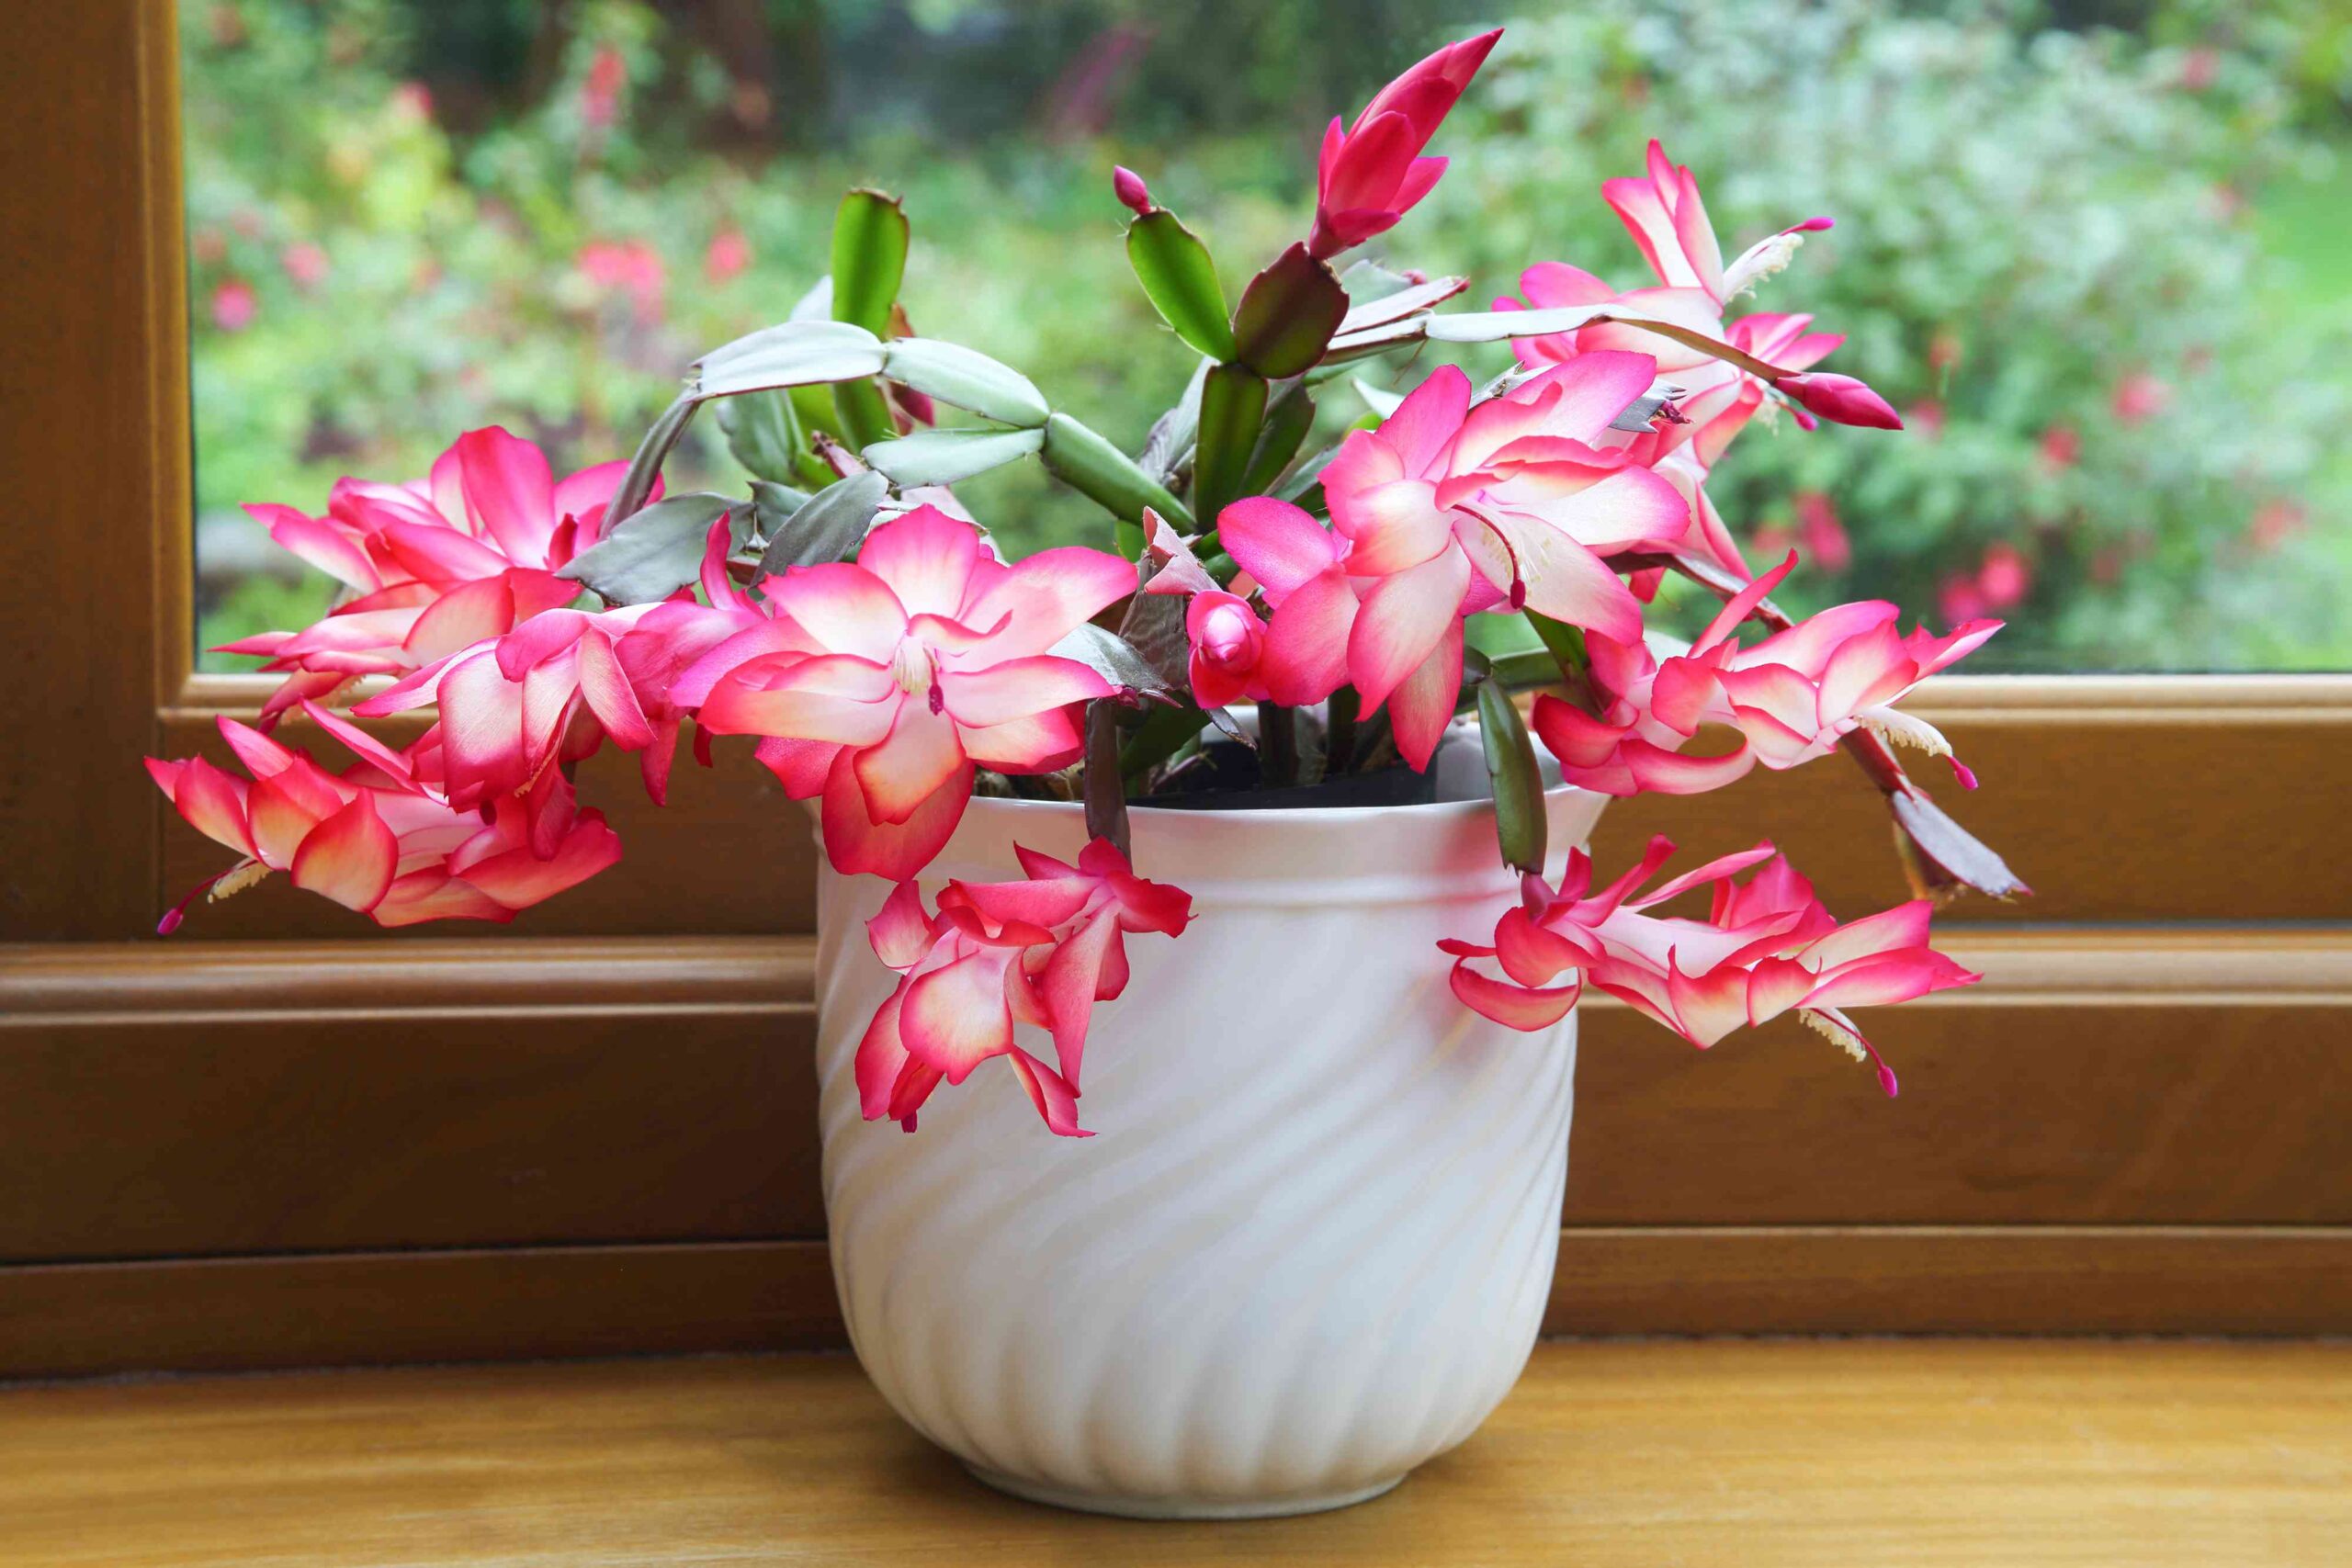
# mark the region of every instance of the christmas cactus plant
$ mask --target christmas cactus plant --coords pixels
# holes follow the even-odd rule
[[[1457,719],[1475,716],[1502,861],[1521,874],[1521,898],[1428,957],[1464,1006],[1516,1029],[1546,1029],[1593,985],[1701,1046],[1792,1009],[1860,1060],[1877,1057],[1848,1013],[1973,980],[1928,944],[1930,904],[1965,887],[2005,897],[2024,888],[1905,773],[1894,745],[1951,756],[1936,730],[1890,705],[1991,637],[1996,622],[1903,633],[1894,604],[1852,603],[1793,623],[1769,598],[1796,558],[1754,570],[1705,490],[1710,469],[1752,421],[1896,428],[1894,411],[1859,380],[1816,368],[1840,344],[1802,313],[1739,312],[1825,218],[1804,220],[1724,261],[1692,175],[1652,143],[1644,174],[1602,185],[1657,280],[1623,292],[1562,261],[1540,260],[1487,311],[1441,310],[1469,281],[1338,258],[1394,228],[1445,172],[1426,150],[1497,39],[1492,33],[1441,49],[1325,135],[1312,224],[1227,303],[1207,246],[1125,168],[1111,179],[1138,284],[1200,367],[1132,457],[1001,363],[912,330],[896,301],[910,227],[892,198],[857,189],[840,207],[830,276],[783,321],[706,354],[633,457],[557,479],[538,448],[496,427],[463,434],[420,481],[338,483],[322,514],[254,506],[277,542],[345,585],[318,625],[231,645],[287,676],[254,726],[220,721],[244,777],[197,758],[148,764],[186,820],[241,857],[205,886],[217,898],[275,871],[388,927],[443,918],[505,920],[615,863],[618,840],[574,795],[573,765],[605,743],[639,754],[645,788],[661,801],[683,735],[707,766],[713,734],[756,737],[755,757],[815,813],[832,867],[897,885],[866,929],[876,957],[901,977],[864,1033],[855,1071],[864,1114],[913,1127],[928,1096],[1001,1055],[1054,1133],[1072,1135],[1094,1004],[1122,993],[1130,936],[1181,936],[1193,914],[1176,866],[1131,863],[1128,806],[1247,788],[1253,805],[1340,781],[1426,775]],[[1550,882],[1542,745],[1566,783],[1608,795],[1700,793],[1842,750],[1886,797],[1917,901],[1841,926],[1769,843],[1638,892],[1672,851],[1665,840],[1606,887],[1580,850]],[[1115,549],[1062,547],[1008,562],[952,487],[992,467],[1032,459],[1102,507]],[[1083,803],[1089,842],[1073,864],[1025,849],[1002,882],[919,885],[978,793]],[[663,493],[664,459],[707,407],[753,479],[746,495]],[[1421,345],[1510,343],[1518,364],[1483,387],[1445,365],[1399,399],[1360,379],[1372,361],[1408,362]],[[1686,647],[1652,633],[1645,615],[1669,573],[1720,599],[1721,613]],[[357,760],[337,772],[271,735],[298,708]],[[1362,396],[1374,409],[1333,446],[1302,456],[1320,406]],[[431,705],[438,719],[401,750],[350,722]],[[1487,657],[1466,626],[1518,619],[1527,652]],[[1703,920],[1652,912],[1705,886]],[[938,424],[941,403],[980,423]]]

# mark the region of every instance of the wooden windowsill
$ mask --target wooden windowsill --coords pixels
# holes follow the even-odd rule
[[[1150,1525],[1067,1515],[989,1494],[897,1421],[846,1356],[756,1357],[300,1374],[0,1389],[0,1564],[141,1564],[826,1562],[1217,1563],[1255,1561],[1425,1564],[1736,1562],[1748,1568],[1832,1562],[2232,1564],[2233,1568],[2336,1563],[2352,1534],[2352,1347],[2339,1342],[1755,1341],[1560,1341],[1541,1346],[1527,1378],[1479,1436],[1379,1501],[1334,1515],[1257,1524]]]

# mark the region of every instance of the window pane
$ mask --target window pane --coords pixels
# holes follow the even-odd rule
[[[916,242],[903,299],[916,327],[997,355],[1114,439],[1134,446],[1191,368],[1128,276],[1107,170],[1127,162],[1215,245],[1230,290],[1305,226],[1320,123],[1486,8],[1417,0],[1227,0],[1140,7],[1125,0],[536,4],[523,0],[191,0],[183,6],[202,644],[308,623],[333,586],[271,548],[242,502],[324,512],[334,479],[415,480],[459,431],[497,423],[546,446],[558,471],[625,457],[698,352],[782,315],[823,271],[831,211],[844,186],[872,179],[906,197]],[[2320,7],[2057,6],[2053,14],[2142,17],[2132,30],[2036,30],[1955,5],[1943,16],[1803,1],[1595,0],[1529,10],[1440,138],[1453,168],[1429,202],[1368,248],[1395,266],[1470,274],[1481,307],[1534,261],[1566,261],[1626,289],[1652,280],[1597,186],[1636,172],[1652,132],[1696,173],[1728,250],[1816,212],[1839,220],[1732,311],[1804,312],[1846,341],[1826,367],[1866,377],[1905,412],[1907,433],[1751,429],[1716,469],[1709,491],[1755,560],[1795,547],[1806,562],[1782,596],[1794,608],[1884,595],[1936,624],[1987,613],[2013,623],[1971,669],[2352,669],[2352,254],[2341,242],[2352,186],[2343,21]],[[966,499],[1011,546],[1102,536],[1100,514],[1028,465],[965,486]],[[672,468],[673,486],[734,489],[741,477],[707,419]],[[1335,431],[1364,412],[1341,383],[1321,399]],[[1430,358],[1367,373],[1408,387]]]

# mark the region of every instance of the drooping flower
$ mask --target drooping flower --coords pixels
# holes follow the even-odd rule
[[[1685,653],[1658,660],[1645,644],[1589,635],[1591,677],[1606,706],[1598,717],[1548,694],[1537,699],[1532,722],[1570,783],[1611,795],[1701,793],[1735,782],[1757,763],[1781,771],[1825,754],[1858,726],[1948,757],[1951,746],[1931,725],[1890,706],[1920,681],[1967,655],[2000,628],[1999,621],[1971,621],[1944,637],[1896,631],[1899,607],[1883,601],[1837,605],[1743,649],[1734,637],[1739,626],[1795,564],[1794,553],[1733,599]],[[1735,750],[1715,757],[1684,757],[1679,749],[1707,725],[1728,727],[1741,736]]]
[[[1384,87],[1347,130],[1336,116],[1327,130],[1319,156],[1317,209],[1308,246],[1312,255],[1327,259],[1391,228],[1434,186],[1447,165],[1447,159],[1421,154],[1501,35],[1500,28],[1438,50]]]
[[[360,756],[359,763],[337,775],[299,750],[225,716],[218,720],[221,736],[252,776],[243,779],[199,758],[147,761],[148,771],[187,821],[244,858],[192,892],[158,927],[166,934],[176,928],[188,900],[208,887],[233,891],[273,871],[288,872],[296,886],[322,894],[389,927],[443,918],[510,921],[516,912],[572,886],[619,860],[619,842],[597,811],[577,809],[570,782],[552,769],[541,778],[529,811],[457,810],[427,781],[435,765],[429,739],[405,752],[394,751],[316,705],[305,705],[311,716]]]
[[[1653,840],[1641,863],[1604,889],[1590,890],[1591,863],[1581,851],[1574,852],[1557,889],[1531,875],[1523,880],[1521,901],[1498,919],[1490,946],[1447,938],[1438,945],[1455,958],[1451,982],[1457,997],[1479,1013],[1515,1029],[1539,1031],[1565,1018],[1587,982],[1704,1049],[1738,1027],[1757,1025],[1791,1010],[1860,1061],[1874,1062],[1884,1092],[1894,1095],[1897,1080],[1843,1010],[1899,1002],[1980,979],[1928,946],[1931,905],[1921,899],[1840,926],[1770,843],[1713,861],[1641,897],[1635,891],[1661,867],[1675,847],[1663,837]],[[1713,908],[1704,921],[1647,914],[1650,909],[1700,886],[1713,886]],[[1736,874],[1761,865],[1744,885]]]
[[[1121,995],[1129,975],[1124,935],[1142,931],[1179,936],[1190,919],[1190,897],[1180,889],[1139,878],[1115,847],[1099,838],[1086,846],[1075,866],[1016,845],[1024,879],[994,884],[950,882],[938,899],[936,915],[925,915],[916,884],[902,881],[867,928],[876,956],[903,976],[862,1036],[854,1066],[866,1119],[892,1118],[912,1132],[921,1107],[942,1082],[956,1086],[990,1057],[1007,1056],[1049,1129],[1064,1136],[1090,1136],[1076,1122],[1080,1071],[1094,1004]],[[1015,1042],[1017,1021],[1051,1032],[1057,1064],[1050,1067]]]
[[[1014,849],[1025,878],[999,884],[950,883],[938,900],[941,917],[977,940],[1001,941],[1010,933],[1044,930],[1051,941],[1027,944],[1039,999],[1054,1040],[1061,1077],[1076,1089],[1094,1002],[1120,996],[1128,976],[1124,934],[1137,931],[1180,936],[1191,919],[1191,897],[1180,888],[1137,877],[1125,855],[1106,840],[1097,838],[1083,849],[1075,866],[1018,845]]]
[[[1335,533],[1346,545],[1341,565],[1362,605],[1348,626],[1346,672],[1368,711],[1388,701],[1399,750],[1416,768],[1425,766],[1452,713],[1460,683],[1464,615],[1497,606],[1533,608],[1554,618],[1633,642],[1643,626],[1639,603],[1601,556],[1633,548],[1675,549],[1691,531],[1691,507],[1673,483],[1600,442],[1613,421],[1651,388],[1656,365],[1646,355],[1611,352],[1583,355],[1474,408],[1467,377],[1452,366],[1436,370],[1375,430],[1352,432],[1320,475]],[[1261,582],[1267,579],[1221,522],[1219,537]]]
[[[280,546],[332,576],[356,595],[305,631],[266,633],[225,645],[219,651],[263,656],[266,669],[290,676],[262,709],[263,729],[302,698],[322,699],[356,676],[413,672],[578,597],[581,586],[555,572],[602,536],[606,504],[627,472],[623,461],[596,465],[557,481],[538,447],[495,426],[466,433],[435,461],[428,479],[401,486],[345,479],[334,485],[326,513],[314,518],[288,506],[262,504],[245,508]]]
[[[978,527],[923,505],[873,529],[854,562],[794,568],[763,582],[772,618],[723,642],[678,679],[673,698],[710,731],[768,737],[761,754],[795,799],[822,795],[821,828],[835,869],[905,880],[930,861],[959,822],[976,765],[1014,773],[1047,772],[1076,761],[1084,749],[1077,705],[1113,694],[1110,683],[1088,665],[1048,650],[1079,625],[1135,589],[1135,568],[1115,557],[1079,546],[1047,549],[1009,567],[992,558]]]

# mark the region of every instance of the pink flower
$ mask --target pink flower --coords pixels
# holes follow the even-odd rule
[[[609,738],[624,750],[640,753],[643,782],[651,799],[662,805],[686,709],[673,699],[679,675],[699,657],[745,629],[770,624],[727,573],[729,523],[722,516],[708,530],[700,581],[709,604],[697,604],[685,589],[662,603],[627,605],[594,614],[554,608],[415,671],[353,709],[362,716],[378,716],[437,703],[441,722],[427,736],[439,743],[436,782],[457,807],[470,808],[507,798],[538,799],[539,782],[555,764],[583,760]],[[697,734],[697,756],[708,766],[707,739]]]
[[[1327,130],[1319,155],[1317,211],[1307,247],[1316,258],[1330,257],[1391,228],[1434,186],[1446,167],[1447,160],[1421,153],[1500,37],[1499,28],[1436,51],[1382,89],[1348,130],[1336,116]]]
[[[2082,442],[2077,432],[2068,425],[2060,424],[2048,427],[2039,438],[2038,445],[2041,463],[2046,471],[2054,474],[2071,468],[2079,459]]]
[[[595,240],[582,245],[575,257],[581,271],[597,288],[626,295],[638,321],[649,323],[661,318],[663,310],[667,274],[660,254],[646,242]]]
[[[1705,1050],[1736,1027],[1759,1024],[1791,1010],[1860,1061],[1874,1061],[1885,1093],[1896,1093],[1896,1079],[1843,1009],[1895,1003],[1980,979],[1928,947],[1930,904],[1920,899],[1841,927],[1770,843],[1710,863],[1638,898],[1633,896],[1674,851],[1671,841],[1657,837],[1640,864],[1606,888],[1590,892],[1590,860],[1575,851],[1557,890],[1532,875],[1524,879],[1521,902],[1498,919],[1490,947],[1448,939],[1438,945],[1455,957],[1452,986],[1464,1003],[1496,1021],[1532,1032],[1565,1018],[1587,981]],[[1645,911],[1704,885],[1713,886],[1712,909],[1705,921],[1650,915]],[[1743,886],[1734,875],[1761,863],[1761,869]],[[1492,959],[1500,976],[1475,965]]]
[[[422,82],[409,81],[397,84],[391,93],[390,101],[396,115],[413,123],[424,124],[431,121],[434,110],[434,100],[429,87]]]
[[[1376,431],[1351,433],[1320,477],[1359,612],[1332,601],[1330,619],[1346,619],[1346,674],[1369,711],[1387,700],[1400,751],[1416,768],[1425,766],[1453,711],[1460,682],[1463,615],[1498,606],[1524,607],[1628,641],[1640,637],[1640,604],[1601,556],[1632,548],[1677,548],[1691,529],[1691,507],[1673,483],[1601,443],[1611,423],[1653,384],[1655,363],[1647,355],[1600,351],[1548,369],[1515,390],[1472,408],[1467,377],[1451,366],[1432,373]],[[1220,536],[1238,562],[1270,589],[1273,582],[1250,552],[1261,547],[1220,521]],[[1279,604],[1272,637],[1283,643]]]
[[[1962,572],[1949,575],[1940,581],[1938,590],[1938,610],[1944,619],[1954,623],[1972,622],[1985,614],[1990,608],[1973,574]]]
[[[1803,372],[1842,344],[1842,336],[1812,332],[1810,314],[1754,313],[1724,323],[1729,302],[1786,265],[1806,234],[1833,227],[1829,218],[1812,218],[1759,241],[1726,267],[1690,171],[1672,164],[1656,141],[1650,143],[1646,177],[1606,180],[1602,192],[1649,262],[1658,285],[1622,292],[1590,273],[1559,263],[1539,263],[1521,275],[1521,298],[1497,299],[1496,310],[1618,306],[1726,343],[1776,367]],[[1514,350],[1522,364],[1533,367],[1566,362],[1580,354],[1615,349],[1654,355],[1660,377],[1680,389],[1677,419],[1631,441],[1636,459],[1674,479],[1690,495],[1704,555],[1745,578],[1748,570],[1702,489],[1706,475],[1766,400],[1765,383],[1744,370],[1673,340],[1628,323],[1602,322],[1564,333],[1515,340]]]
[[[1988,546],[1977,570],[1977,587],[1987,607],[1996,611],[2012,608],[2030,592],[2033,573],[2022,554],[2016,547],[2004,542]]]
[[[2146,371],[2134,371],[2122,378],[2116,385],[2111,399],[2112,414],[2122,423],[2142,423],[2162,412],[2169,404],[2172,389],[2166,382]]]
[[[619,844],[598,812],[577,810],[569,781],[550,770],[530,811],[492,813],[456,809],[425,781],[435,763],[429,740],[399,753],[311,704],[311,716],[359,755],[360,762],[338,776],[302,753],[225,716],[218,721],[221,735],[253,777],[241,779],[199,758],[147,761],[149,772],[187,821],[244,858],[188,895],[158,926],[165,935],[177,927],[188,901],[208,886],[233,892],[274,870],[389,927],[439,918],[510,921],[516,912],[576,885],[619,860]]]
[[[749,241],[740,229],[729,228],[715,233],[707,248],[705,257],[705,276],[712,285],[723,285],[747,271],[753,258]]]
[[[280,255],[280,262],[289,279],[298,287],[306,290],[315,288],[324,281],[330,270],[329,257],[322,247],[311,242],[300,242],[286,246]]]
[[[258,296],[253,287],[243,279],[229,278],[217,285],[211,294],[209,303],[211,320],[218,330],[226,333],[241,332],[252,324],[258,315]]]
[[[1686,653],[1658,661],[1645,644],[1589,635],[1592,678],[1607,706],[1598,718],[1548,694],[1536,699],[1532,728],[1556,757],[1568,782],[1611,795],[1701,793],[1735,782],[1758,762],[1777,772],[1824,755],[1857,727],[1947,756],[1951,747],[1934,728],[1891,706],[1921,680],[1966,656],[2000,628],[1998,622],[1971,621],[1946,637],[1896,632],[1897,606],[1880,601],[1836,606],[1744,649],[1732,637],[1738,626],[1795,564],[1793,555],[1728,604]],[[1707,724],[1736,729],[1741,738],[1736,750],[1716,757],[1685,757],[1679,750]]]
[[[1793,499],[1799,534],[1815,564],[1822,570],[1833,573],[1844,572],[1851,563],[1851,545],[1835,505],[1826,495],[1817,491],[1800,491]]]
[[[611,44],[601,44],[594,53],[581,90],[580,106],[583,123],[594,130],[609,129],[617,119],[620,95],[627,84],[627,62],[618,50]]]
[[[334,485],[326,513],[315,518],[288,506],[263,504],[245,508],[283,547],[332,576],[357,594],[305,631],[267,633],[222,646],[220,651],[262,656],[266,670],[294,672],[262,711],[264,729],[304,696],[322,699],[358,675],[413,673],[579,596],[579,584],[554,573],[602,535],[606,502],[627,471],[625,462],[599,464],[556,481],[539,448],[495,426],[462,434],[434,464],[429,479],[401,486],[345,479]]]
[[[1047,651],[1076,626],[1135,589],[1135,568],[1115,557],[1078,546],[1046,549],[1009,568],[990,556],[978,528],[924,505],[872,530],[854,562],[794,568],[763,584],[772,619],[729,638],[682,676],[673,696],[713,732],[760,734],[776,743],[761,753],[795,799],[822,795],[821,824],[828,855],[837,870],[905,880],[931,860],[959,822],[976,766],[1023,773],[1052,771],[1079,759],[1083,746],[1075,705],[1111,694],[1112,686],[1088,665]]]
[[[1083,1055],[1094,1004],[1121,995],[1129,973],[1124,936],[1139,931],[1180,936],[1191,919],[1189,894],[1140,878],[1114,845],[1097,838],[1085,848],[1075,866],[1016,845],[1024,880],[993,884],[948,883],[934,916],[925,916],[915,883],[902,881],[867,928],[875,953],[903,977],[873,1019],[860,1043],[854,1066],[866,1119],[892,1118],[911,1133],[920,1108],[942,1081],[959,1085],[982,1061],[1006,1055],[1050,1130],[1064,1136],[1091,1136],[1076,1123],[1076,1106]],[[1050,1031],[1057,1063],[1051,1068],[1015,1043],[1016,1021]]]
[[[2309,515],[2306,508],[2294,501],[2273,499],[2264,503],[2253,515],[2246,529],[2248,541],[2256,551],[2266,553],[2275,550],[2307,527]]]

